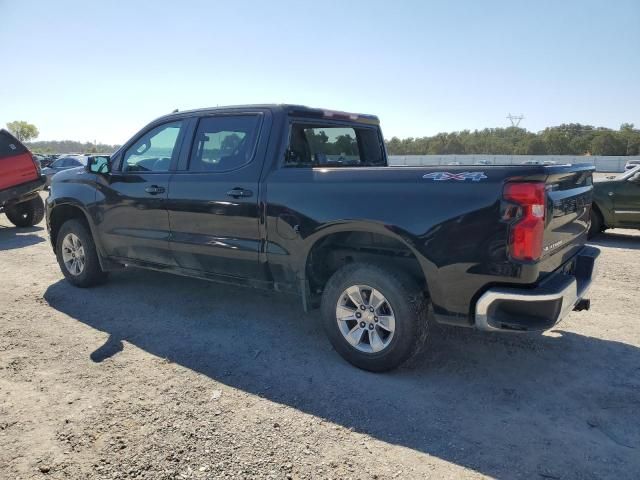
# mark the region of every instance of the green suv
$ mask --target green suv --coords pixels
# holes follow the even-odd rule
[[[610,177],[602,181],[594,182],[593,199],[589,236],[592,237],[608,228],[633,228],[640,229],[640,165],[615,177]]]

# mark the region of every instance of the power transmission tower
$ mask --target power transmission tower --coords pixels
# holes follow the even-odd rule
[[[525,118],[523,115],[512,115],[510,112],[506,118],[510,120],[512,128],[513,127],[519,127],[520,122]]]

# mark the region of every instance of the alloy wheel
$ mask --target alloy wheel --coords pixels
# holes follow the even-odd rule
[[[354,285],[344,290],[340,297],[336,306],[336,320],[340,331],[347,342],[356,349],[365,353],[378,353],[388,347],[394,335],[395,329],[395,316],[391,305],[382,293],[369,285]]]

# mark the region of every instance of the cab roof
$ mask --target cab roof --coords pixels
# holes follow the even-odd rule
[[[177,111],[161,117],[157,120],[201,114],[210,114],[218,112],[226,112],[256,110],[264,110],[279,111],[292,116],[298,116],[338,120],[345,120],[354,122],[379,125],[379,117],[374,115],[354,113],[320,108],[313,108],[301,105],[287,104],[249,104],[245,105],[222,106],[181,111]]]

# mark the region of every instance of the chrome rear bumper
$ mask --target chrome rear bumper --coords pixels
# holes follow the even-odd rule
[[[598,248],[586,246],[570,261],[571,273],[564,273],[566,266],[546,279],[535,288],[521,288],[497,287],[487,290],[476,303],[475,316],[475,328],[486,331],[519,331],[544,330],[552,327],[575,308],[580,310],[589,308],[585,297],[595,275],[596,260],[600,253]]]

